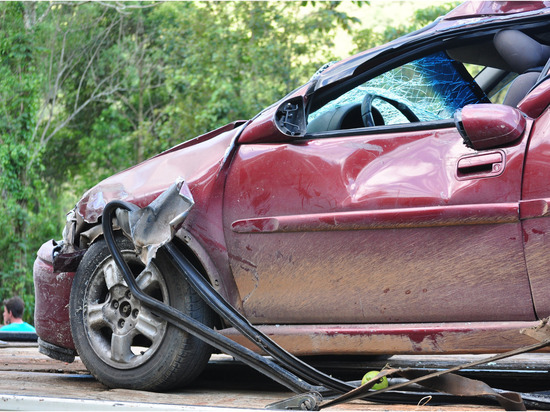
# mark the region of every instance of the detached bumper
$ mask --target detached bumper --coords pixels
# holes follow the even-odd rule
[[[35,324],[36,332],[40,340],[49,344],[74,351],[75,349],[70,329],[69,310],[69,301],[74,272],[54,272],[52,254],[55,245],[53,239],[42,245],[37,254],[33,269],[33,273],[35,292]]]

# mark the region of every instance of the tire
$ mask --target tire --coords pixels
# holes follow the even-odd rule
[[[152,313],[131,294],[107,247],[105,240],[101,239],[89,248],[79,266],[74,278],[70,299],[70,316],[71,330],[77,352],[87,369],[101,382],[111,388],[119,388],[154,391],[162,391],[187,384],[194,380],[206,366],[211,353],[211,347],[195,337],[179,329]],[[133,243],[125,237],[119,235],[116,240],[120,250],[144,292],[178,309],[197,320],[209,326],[213,325],[213,313],[176,271],[160,251],[150,270],[139,275],[145,267],[134,251]]]

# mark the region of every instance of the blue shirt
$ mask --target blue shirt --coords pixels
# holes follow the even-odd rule
[[[5,325],[0,328],[0,331],[4,332],[11,332],[9,331],[18,332],[35,332],[35,328],[31,325],[25,322],[21,322],[23,323],[12,323],[8,325]]]

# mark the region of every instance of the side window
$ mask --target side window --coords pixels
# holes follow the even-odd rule
[[[438,52],[395,68],[369,80],[327,103],[308,116],[308,129],[310,133],[372,126],[391,125],[415,122],[426,122],[451,118],[456,110],[468,104],[488,102],[487,98],[466,70],[462,64],[449,58],[445,52]]]
[[[513,72],[509,72],[494,88],[494,89],[487,93],[492,103],[498,103],[502,104],[511,85],[513,80],[517,78],[518,74]]]

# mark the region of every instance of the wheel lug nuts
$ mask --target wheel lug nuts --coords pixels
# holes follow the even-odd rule
[[[114,309],[116,309],[120,306],[119,305],[118,301],[114,300],[116,301],[113,301],[112,305]]]
[[[130,303],[125,301],[120,306],[120,311],[119,309],[120,314],[124,317],[128,317],[131,313],[132,312],[132,308]]]
[[[138,309],[134,309],[132,313],[132,315],[134,318],[138,318],[137,317],[139,313],[139,310]]]
[[[119,328],[123,328],[125,324],[125,321],[122,319],[120,319],[118,323]]]
[[[132,295],[130,291],[128,290],[126,293],[126,297],[127,299],[131,299],[132,297]]]

